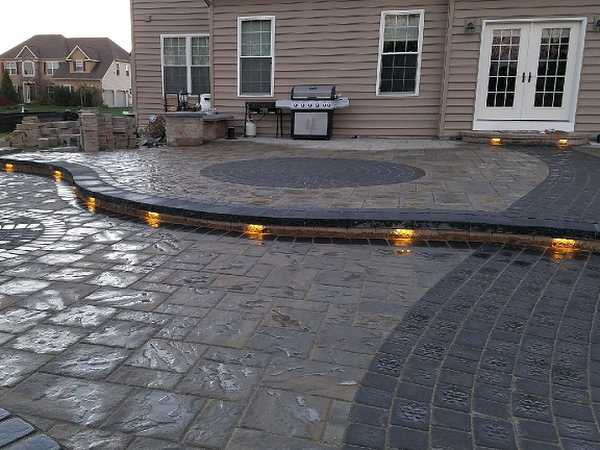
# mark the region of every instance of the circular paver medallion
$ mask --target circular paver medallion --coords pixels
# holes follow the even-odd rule
[[[422,169],[402,164],[389,162],[344,158],[320,158],[305,157],[301,158],[276,158],[233,161],[212,165],[201,170],[201,175],[224,182],[255,186],[307,189],[326,189],[351,187],[384,185],[412,181],[422,177],[427,173]]]

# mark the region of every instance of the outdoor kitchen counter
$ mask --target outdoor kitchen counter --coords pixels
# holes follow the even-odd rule
[[[200,145],[205,142],[226,136],[227,121],[233,118],[233,116],[222,114],[207,114],[206,112],[180,111],[176,112],[168,112],[164,114],[166,125],[166,133],[167,145],[174,146],[188,147]]]

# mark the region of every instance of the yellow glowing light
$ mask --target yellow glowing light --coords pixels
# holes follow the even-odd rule
[[[12,173],[14,170],[14,165],[6,162],[5,167],[6,172]]]
[[[491,145],[495,145],[496,146],[501,145],[501,139],[496,137],[497,138],[492,138],[491,141]]]
[[[96,206],[96,199],[92,197],[89,197],[86,203],[86,205],[89,211],[93,213],[95,212]]]
[[[568,144],[568,139],[559,139],[558,142],[558,146],[567,146]]]
[[[414,235],[414,230],[410,229],[394,229],[392,233],[394,236],[403,239],[411,239]]]
[[[552,241],[552,247],[556,249],[571,249],[575,247],[577,243],[577,241],[573,239],[558,238],[554,238]]]
[[[265,229],[265,226],[256,224],[248,224],[245,229],[246,232],[249,233],[263,233]]]
[[[62,177],[62,173],[59,171],[55,170],[53,175],[56,181],[60,181]]]
[[[145,219],[146,223],[152,227],[158,227],[161,223],[162,222],[160,219],[160,214],[156,212],[147,212]]]

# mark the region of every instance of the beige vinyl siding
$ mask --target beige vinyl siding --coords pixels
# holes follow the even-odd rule
[[[458,135],[462,130],[472,130],[479,57],[482,20],[507,19],[562,18],[571,18],[588,17],[588,22],[575,127],[575,131],[596,134],[600,131],[600,66],[600,32],[594,31],[592,23],[594,16],[600,16],[600,3],[596,0],[582,0],[567,2],[563,0],[538,0],[530,2],[519,0],[456,0],[450,61],[445,124],[441,134],[445,137]],[[465,22],[472,19],[478,23],[476,33],[469,35],[464,33]]]
[[[446,32],[447,0],[396,1],[388,0],[347,0],[343,1],[309,0],[289,0],[284,2],[272,0],[257,0],[249,3],[236,0],[214,0],[213,21],[214,81],[213,102],[220,112],[234,115],[238,133],[242,130],[245,101],[274,101],[279,98],[288,99],[293,85],[335,85],[339,94],[350,98],[350,108],[334,111],[334,137],[361,135],[388,137],[421,137],[437,135]],[[381,11],[392,11],[424,10],[424,31],[419,96],[388,97],[376,95]],[[274,58],[275,76],[274,97],[237,97],[237,17],[275,16],[275,47]],[[268,117],[258,123],[258,135],[273,135],[275,131],[275,118]],[[289,123],[286,117],[285,131],[289,134]]]
[[[209,34],[209,24],[208,9],[202,0],[132,0],[132,36],[133,40],[132,63],[132,80],[134,84],[134,106],[140,124],[147,124],[149,115],[160,113],[163,109],[160,34]],[[146,22],[147,16],[151,16],[151,22]]]

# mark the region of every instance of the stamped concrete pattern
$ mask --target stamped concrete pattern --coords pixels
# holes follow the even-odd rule
[[[205,229],[154,228],[128,219],[92,213],[75,202],[64,183],[20,174],[0,174],[1,190],[24,197],[19,204],[5,202],[0,207],[11,215],[27,210],[41,221],[51,216],[66,226],[54,244],[0,261],[0,339],[3,357],[0,363],[0,405],[68,449],[259,448],[340,448],[355,395],[374,355],[410,306],[474,250],[467,244],[406,246],[400,242],[296,239],[257,239]]]
[[[512,149],[492,150],[482,146],[464,145],[441,149],[429,147],[389,149],[385,145],[374,151],[358,150],[357,145],[336,149],[293,146],[284,140],[259,143],[247,139],[236,141],[219,141],[205,147],[178,149],[163,148],[93,154],[53,153],[38,153],[16,156],[39,160],[83,163],[108,176],[107,182],[144,192],[235,205],[263,206],[267,208],[333,209],[364,209],[383,208],[415,210],[482,211],[489,212],[503,211],[530,191],[546,178],[549,172],[548,166],[536,156]],[[362,160],[368,164],[395,163],[423,170],[426,175],[410,182],[393,183],[371,186],[335,186],[333,179],[327,182],[329,189],[306,189],[280,188],[265,186],[255,187],[217,180],[201,175],[202,171],[213,165],[240,159],[240,154],[254,166],[262,159],[267,164],[269,160],[296,158],[341,158],[353,160],[355,170],[360,170]],[[347,184],[350,178],[346,175],[342,180]],[[354,183],[359,184],[360,179],[354,176]]]
[[[44,246],[29,245],[41,239],[36,227],[15,228],[0,247],[13,255],[0,261],[0,405],[36,436],[69,449],[286,449],[294,450],[437,449],[600,450],[599,268],[599,254],[478,243],[257,237],[253,238],[216,230],[150,226],[119,217],[91,213],[75,201],[67,184],[30,176],[0,173],[0,206],[9,224],[38,224],[50,236]],[[186,198],[205,194],[233,205],[263,201],[271,207],[411,208],[466,213],[477,211],[502,219],[536,217],[556,224],[570,219],[592,226],[597,222],[600,161],[592,150],[506,149],[451,145],[442,150],[419,145],[389,148],[383,142],[362,153],[345,142],[335,149],[320,142],[291,147],[289,142],[259,145],[240,141],[208,147],[211,154],[198,157],[203,148],[71,156],[130,188]],[[310,189],[251,188],[198,176],[201,170],[232,158],[235,144],[257,150],[250,159],[299,158],[332,156],[402,164],[422,169],[427,175],[415,180],[378,186]],[[405,192],[415,192],[414,204],[402,204]],[[51,161],[57,155],[27,155]],[[418,195],[430,192],[432,201]]]

